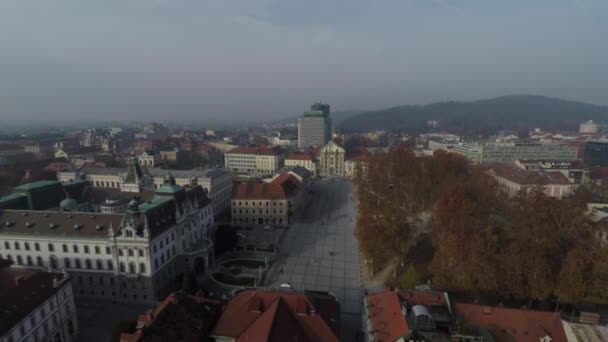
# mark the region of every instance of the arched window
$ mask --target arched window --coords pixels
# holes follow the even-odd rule
[[[107,263],[107,269],[109,270],[113,270],[113,264],[112,260],[108,260]]]
[[[75,265],[77,269],[81,269],[82,265],[81,264],[81,260],[77,258],[75,260]]]
[[[129,273],[136,273],[136,267],[134,262],[130,262],[129,265]]]
[[[99,260],[99,258],[96,262],[97,269],[101,270],[103,269],[103,265],[102,260]]]
[[[92,268],[91,261],[90,259],[86,259],[85,261],[85,265],[87,269],[91,269]]]
[[[37,259],[37,266],[42,267],[43,265],[43,260],[41,256],[37,256],[36,261]]]
[[[13,259],[11,255],[9,254],[6,256],[7,260],[12,261],[13,261]]]
[[[120,272],[125,272],[125,266],[123,262],[120,262],[119,267]]]
[[[98,246],[94,246],[95,255],[96,254],[100,254],[100,247]]]
[[[6,241],[4,242],[5,248],[5,249],[9,250],[10,249],[10,245],[8,241]]]
[[[22,265],[23,265],[23,259],[21,255],[17,255],[17,264]]]
[[[87,245],[85,245],[84,248],[84,252],[85,254],[89,254],[90,252],[89,246]]]
[[[27,259],[27,265],[29,266],[33,266],[33,261],[32,257],[28,255],[26,259]]]
[[[133,255],[133,251],[130,247],[128,250],[128,256],[133,256],[134,254]]]
[[[57,259],[54,255],[51,255],[49,259],[50,261],[50,266],[52,269],[56,269],[58,268],[58,264]]]
[[[71,268],[71,262],[69,258],[64,258],[64,267],[67,268]]]
[[[40,251],[40,247],[39,243],[35,243],[34,245],[34,249],[37,251]]]
[[[146,271],[146,267],[145,263],[141,262],[143,263],[140,263],[140,270],[139,268],[140,273],[145,273]]]

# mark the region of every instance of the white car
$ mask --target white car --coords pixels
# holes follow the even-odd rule
[[[265,225],[263,229],[267,231],[271,231],[275,230],[275,228],[269,225]]]

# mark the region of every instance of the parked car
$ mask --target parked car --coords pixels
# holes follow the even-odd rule
[[[267,231],[271,231],[275,230],[275,228],[269,225],[265,225],[263,229]]]
[[[239,237],[241,239],[245,239],[247,237],[246,234],[245,234],[241,232],[237,232],[236,234],[238,238]]]

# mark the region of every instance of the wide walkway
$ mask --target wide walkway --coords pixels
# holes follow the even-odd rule
[[[289,229],[280,247],[279,255],[266,276],[265,286],[278,286],[286,282],[296,289],[327,291],[335,294],[341,304],[342,314],[342,341],[356,341],[356,337],[361,325],[362,292],[360,288],[360,283],[357,241],[354,235],[355,219],[355,208],[352,200],[353,186],[351,182],[342,180],[316,180],[311,186],[312,193],[307,205]]]

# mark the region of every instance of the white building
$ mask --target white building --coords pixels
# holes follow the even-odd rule
[[[205,272],[211,264],[213,245],[210,239],[213,228],[213,211],[205,192],[200,186],[183,187],[176,184],[174,178],[168,175],[163,185],[157,189],[152,199],[142,203],[132,200],[126,212],[109,214],[85,212],[20,210],[0,210],[0,256],[13,261],[19,266],[27,268],[49,268],[53,270],[66,270],[74,280],[73,285],[76,296],[124,302],[131,302],[152,304],[166,296],[170,292],[178,274],[192,271]]]
[[[339,144],[331,140],[329,143],[321,148],[318,155],[320,168],[319,173],[322,176],[345,176],[345,160],[346,150]]]
[[[0,259],[0,284],[2,284],[2,290],[0,294],[0,341],[5,342],[36,341],[62,341],[67,342],[74,341],[78,334],[78,325],[71,281],[71,277],[67,273],[57,272],[46,272],[39,270],[28,270],[18,267],[10,267],[10,262]]]
[[[580,124],[579,128],[579,132],[582,134],[594,134],[598,133],[599,126],[592,120],[590,120]]]
[[[154,190],[162,186],[167,171],[159,168],[148,168],[140,165],[132,160],[130,164],[131,171],[118,168],[84,168],[79,171],[72,171],[58,172],[57,177],[60,182],[69,182],[78,179],[83,178],[91,182],[91,186],[102,188],[117,188],[123,191],[140,192],[144,190]],[[229,172],[221,169],[194,169],[192,170],[172,170],[170,171],[174,177],[177,185],[183,186],[192,185],[201,185],[212,202],[214,213],[218,215],[230,209],[230,199],[232,191],[232,177]]]
[[[162,162],[162,159],[160,153],[156,151],[152,150],[147,150],[142,153],[142,154],[138,156],[138,161],[140,165],[150,167],[155,167],[159,166]]]
[[[284,160],[284,150],[276,146],[272,147],[260,146],[249,146],[245,147],[237,147],[225,153],[225,165],[226,169],[232,172],[247,173],[257,175],[270,175],[274,173],[283,166]]]
[[[295,153],[288,155],[285,159],[285,166],[300,166],[305,168],[313,174],[311,175],[317,175],[319,168],[319,163],[317,159],[314,154],[310,153]]]

